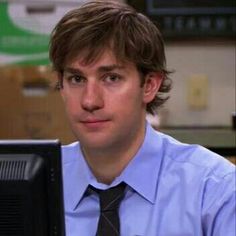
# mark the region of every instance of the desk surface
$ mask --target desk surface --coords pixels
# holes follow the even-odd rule
[[[194,144],[199,144],[204,146],[213,147],[236,147],[236,130],[234,130],[230,128],[161,128],[160,131],[173,137],[182,142]]]
[[[236,165],[236,130],[229,128],[161,128],[160,131],[173,137],[182,142],[188,143],[191,144],[199,144],[208,148],[221,155],[226,157],[228,159]]]

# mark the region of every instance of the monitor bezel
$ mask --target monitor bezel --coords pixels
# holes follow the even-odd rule
[[[64,211],[63,188],[62,174],[61,153],[61,145],[59,140],[35,140],[24,139],[20,140],[0,140],[0,154],[32,154],[40,156],[44,160],[46,164],[47,191],[47,204],[49,215],[50,224],[49,235],[52,236],[65,236],[65,226]]]

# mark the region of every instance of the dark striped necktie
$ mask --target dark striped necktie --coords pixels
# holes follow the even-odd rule
[[[90,193],[94,191],[99,195],[100,205],[100,215],[97,230],[96,236],[119,236],[120,234],[120,230],[119,211],[119,207],[120,203],[124,196],[124,192],[126,185],[125,183],[122,183],[106,190],[101,190],[97,189],[92,186],[89,186],[89,191]]]

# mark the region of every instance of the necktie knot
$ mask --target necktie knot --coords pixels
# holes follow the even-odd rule
[[[120,225],[119,220],[119,216],[118,212],[120,203],[124,196],[124,192],[126,185],[126,184],[122,182],[122,183],[114,187],[110,188],[106,190],[101,190],[97,189],[92,186],[89,186],[89,190],[92,191],[90,190],[97,192],[99,196],[100,206],[100,215],[97,232],[96,236],[112,236],[119,235],[119,229]]]
[[[99,195],[101,211],[103,212],[108,211],[113,211],[118,210],[120,203],[123,198],[125,186],[124,182],[119,185],[106,190],[100,190]]]

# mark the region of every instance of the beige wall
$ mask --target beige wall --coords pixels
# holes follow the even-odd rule
[[[170,69],[174,69],[176,72],[172,76],[174,86],[171,92],[171,97],[164,109],[167,125],[221,125],[219,126],[231,125],[231,114],[235,109],[235,44],[231,41],[225,41],[211,41],[201,42],[197,41],[193,42],[166,42],[166,48],[167,64]],[[207,107],[199,110],[193,109],[189,107],[187,99],[188,87],[188,82],[191,76],[198,74],[206,75],[208,80],[207,101]]]

